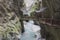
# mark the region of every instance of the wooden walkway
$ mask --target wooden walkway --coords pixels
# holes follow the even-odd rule
[[[51,22],[53,21],[48,21],[51,19],[47,20],[46,18],[42,18],[30,17],[24,17],[20,20],[34,20],[38,21],[39,19],[40,23],[50,25],[48,26],[60,26],[59,24],[55,24]],[[59,28],[60,28],[60,27],[59,27]]]

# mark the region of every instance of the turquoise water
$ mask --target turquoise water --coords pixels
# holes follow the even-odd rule
[[[35,40],[35,33],[32,31],[31,26],[33,25],[29,23],[25,23],[24,28],[25,26],[25,31],[21,37],[21,39],[19,40]]]
[[[32,33],[34,32],[27,30],[29,31],[27,31],[22,35],[20,40],[35,40],[35,33]]]
[[[35,25],[33,23],[35,22],[29,21],[31,22],[26,22],[24,23],[25,33],[24,31],[23,36],[22,34],[20,40],[35,40],[39,39],[37,37],[41,38],[40,37],[40,34],[34,31],[33,29],[38,30],[36,31],[40,31],[35,28],[31,28]],[[38,27],[37,25],[36,27]],[[38,39],[36,39],[36,38],[37,38]]]

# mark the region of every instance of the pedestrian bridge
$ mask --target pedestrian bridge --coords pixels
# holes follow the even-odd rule
[[[20,19],[22,20],[34,20],[39,22],[43,24],[46,24],[50,26],[60,26],[60,21],[56,21],[56,20],[57,19],[53,20],[50,18],[46,18],[34,17],[25,16]],[[57,24],[57,22],[58,22],[58,23]]]

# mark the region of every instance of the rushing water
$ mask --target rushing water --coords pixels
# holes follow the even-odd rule
[[[24,27],[25,31],[21,36],[20,40],[44,40],[42,39],[41,38],[40,30],[41,30],[40,26],[36,25],[35,25],[33,20],[29,20],[29,22],[23,21],[24,23]],[[30,15],[29,8],[30,10],[32,3],[33,5],[36,0],[24,0],[24,1],[26,5],[25,10],[23,10],[24,14],[28,14],[29,17]],[[42,0],[40,0],[40,1],[41,1]]]
[[[21,40],[36,40],[40,39],[41,36],[39,31],[39,33],[37,32],[40,30],[39,26],[33,24],[35,23],[31,20],[28,21],[30,22],[25,22],[24,20],[24,25],[25,31],[21,37]],[[39,36],[39,37],[38,38],[38,36]]]

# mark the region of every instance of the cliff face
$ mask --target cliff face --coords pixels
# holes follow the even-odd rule
[[[44,12],[44,17],[47,18],[51,18],[59,20],[60,18],[59,14],[60,16],[60,0],[42,0],[43,6],[43,7],[47,7],[47,9],[45,13]],[[43,32],[42,36],[43,35],[45,34],[46,40],[60,40],[60,33],[59,35],[60,31],[59,33],[60,29],[60,26],[51,26],[53,25],[50,26],[45,24],[42,29],[43,30],[42,34]],[[58,23],[57,22],[57,24],[58,24]]]
[[[60,4],[59,6],[60,0],[42,0],[43,7],[47,7],[47,10],[45,14],[45,17],[51,17],[53,16],[53,18],[58,19],[60,19],[60,15],[59,17],[60,13],[59,15],[60,11]],[[46,15],[47,15],[48,16],[46,16]]]

